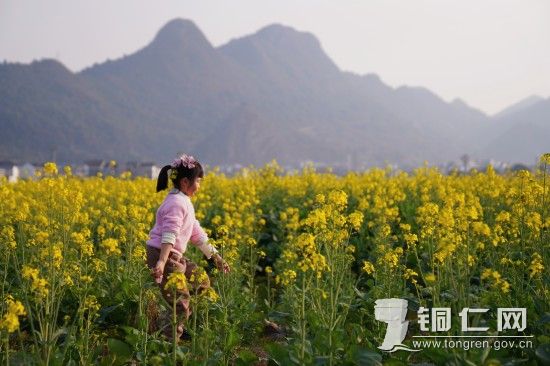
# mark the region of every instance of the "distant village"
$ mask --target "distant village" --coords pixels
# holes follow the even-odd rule
[[[526,170],[533,171],[536,167],[538,159],[535,157],[531,165],[523,163],[514,163],[496,160],[497,159],[482,159],[478,160],[473,158],[466,154],[453,161],[449,161],[443,164],[431,164],[428,162],[428,166],[437,167],[441,173],[446,175],[456,173],[466,174],[473,171],[485,171],[490,164],[496,173],[501,174],[511,171]],[[335,175],[344,175],[350,171],[364,171],[373,167],[363,163],[354,155],[349,154],[345,163],[328,165],[320,162],[306,162],[300,164],[300,168],[308,164],[313,165],[317,171],[325,171],[330,169]],[[411,166],[403,166],[396,164],[388,163],[380,165],[380,167],[389,167],[393,171],[404,171],[408,173],[414,173],[412,172],[423,165]]]
[[[60,162],[55,162],[61,175],[68,165],[71,169],[71,174],[75,176],[82,177],[113,176],[119,176],[123,174],[135,177],[147,177],[152,179],[158,176],[160,169],[154,162],[128,162],[124,164],[120,164],[112,160],[96,160],[90,160],[80,164],[72,164]],[[20,179],[34,179],[41,175],[45,162],[41,163],[31,163],[27,162],[19,165],[9,161],[0,161],[0,177],[6,177],[9,182],[15,182]]]
[[[66,166],[70,166],[72,175],[80,177],[95,177],[116,176],[157,178],[161,168],[153,162],[142,162],[132,161],[121,164],[111,160],[103,160],[97,159],[78,164],[55,162],[61,175]],[[451,161],[445,164],[435,165],[443,174],[450,174],[454,172],[467,173],[473,170],[484,171],[488,165],[492,166],[497,173],[503,173],[507,171],[526,170],[531,170],[535,167],[522,164],[514,164],[493,160],[478,161],[471,159],[467,154],[456,161]],[[371,168],[350,157],[344,164],[328,164],[312,161],[305,161],[296,166],[280,166],[283,170],[292,173],[297,173],[307,166],[311,166],[318,172],[330,171],[337,175],[343,175],[350,171],[364,171]],[[35,179],[40,176],[43,170],[44,163],[29,163],[17,164],[11,161],[0,161],[0,177],[6,177],[9,182],[16,182],[21,179]],[[237,173],[247,166],[239,164],[217,166],[217,170],[221,173],[232,175]],[[394,171],[401,170],[411,172],[415,169],[403,167],[393,164],[386,164]]]

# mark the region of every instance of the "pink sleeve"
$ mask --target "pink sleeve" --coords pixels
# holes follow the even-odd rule
[[[183,207],[176,204],[172,204],[167,206],[163,217],[162,228],[162,233],[169,232],[178,234],[183,224],[184,216],[184,212]]]
[[[202,228],[198,220],[195,220],[193,226],[191,238],[191,243],[200,249],[203,254],[209,259],[216,253],[219,253],[214,246],[208,242],[208,238],[207,235]]]
[[[199,221],[195,219],[193,225],[191,237],[190,239],[193,244],[198,245],[205,243],[208,239],[207,235],[200,225]]]

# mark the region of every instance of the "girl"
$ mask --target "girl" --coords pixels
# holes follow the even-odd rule
[[[157,192],[167,189],[169,177],[174,188],[170,191],[156,212],[156,223],[150,232],[147,244],[147,263],[165,299],[171,304],[171,290],[165,290],[166,278],[173,272],[182,272],[189,279],[198,266],[183,256],[186,250],[188,241],[199,248],[208,259],[213,259],[218,269],[224,273],[228,273],[230,269],[228,265],[209,242],[206,234],[195,217],[194,208],[190,199],[200,187],[200,182],[204,174],[201,164],[191,156],[183,155],[170,164],[163,167],[159,174],[157,182]],[[178,290],[177,312],[184,315],[187,321],[191,312],[189,304],[189,290]],[[199,292],[208,288],[210,284],[207,276],[195,291]],[[178,337],[188,337],[181,322],[177,330]],[[164,327],[164,334],[171,337],[172,333],[170,327]]]

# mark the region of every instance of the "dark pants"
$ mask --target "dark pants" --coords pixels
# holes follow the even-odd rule
[[[198,267],[195,263],[184,257],[178,258],[171,253],[165,266],[162,280],[159,286],[164,299],[172,306],[173,302],[173,289],[165,289],[165,285],[168,277],[172,272],[177,272],[184,273],[186,277],[188,286],[197,293],[199,293],[207,289],[210,285],[208,277],[200,284],[192,283],[190,278]],[[179,319],[185,318],[187,320],[191,314],[190,301],[190,294],[189,289],[183,290],[177,290],[176,295],[178,299],[176,303],[176,311]],[[147,264],[150,269],[154,268],[160,256],[160,249],[147,245]],[[171,338],[172,337],[171,324],[171,315],[165,315],[161,317],[163,324],[161,326],[164,334]],[[184,321],[178,322],[177,334],[179,338],[183,332]]]

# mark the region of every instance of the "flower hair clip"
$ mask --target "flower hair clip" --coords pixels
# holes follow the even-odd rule
[[[189,155],[183,154],[178,158],[174,159],[171,165],[172,168],[176,168],[182,166],[191,169],[195,168],[197,161],[194,157]]]

